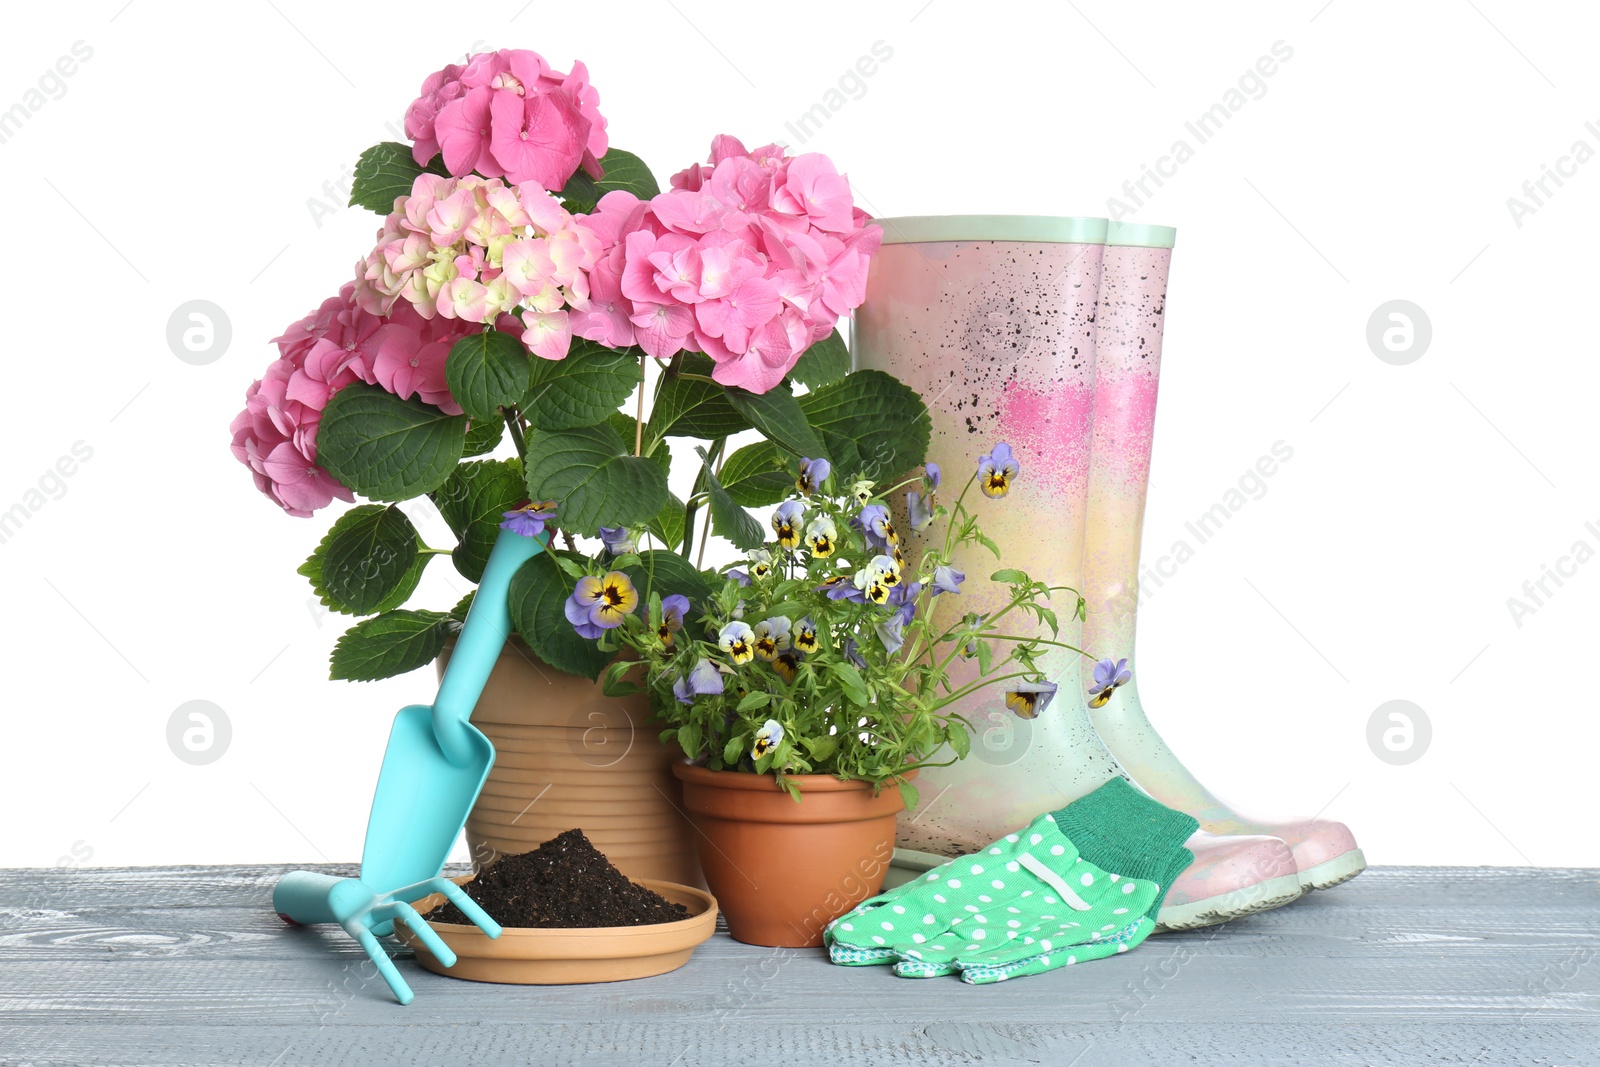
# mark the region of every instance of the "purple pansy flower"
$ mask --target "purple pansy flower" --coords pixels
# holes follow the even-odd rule
[[[813,459],[808,457],[800,459],[799,472],[796,484],[799,491],[808,496],[818,491],[831,473],[831,465],[827,459]]]
[[[825,558],[832,555],[838,546],[836,525],[831,518],[822,513],[813,518],[806,528],[805,534],[806,542],[813,556],[819,558]]]
[[[510,511],[503,512],[503,521],[500,527],[528,537],[534,537],[544,532],[546,521],[554,517],[557,507],[557,503],[546,501],[532,501]]]
[[[889,606],[895,607],[902,626],[910,622],[915,615],[916,607],[915,601],[922,588],[922,582],[909,582],[895,586],[890,593]]]
[[[959,585],[965,580],[965,574],[947,565],[940,565],[935,567],[932,579],[932,584],[935,597],[940,593],[960,593]]]
[[[856,572],[853,581],[856,588],[862,592],[866,600],[874,604],[883,605],[887,604],[893,588],[902,582],[898,563],[890,556],[879,554],[870,563]]]
[[[899,651],[903,644],[903,628],[906,622],[900,612],[896,612],[886,620],[876,625],[875,629],[879,640],[887,654],[892,655]]]
[[[755,737],[751,755],[753,759],[759,759],[775,748],[783,739],[785,732],[781,724],[773,719],[768,719],[758,731]]]
[[[1089,707],[1098,708],[1108,703],[1115,689],[1131,681],[1131,671],[1127,669],[1127,658],[1114,661],[1110,657],[1097,661],[1094,670],[1094,685],[1090,692]]]
[[[789,648],[791,639],[791,620],[784,616],[775,616],[756,623],[753,628],[754,636],[754,648],[756,655],[764,661],[771,662],[777,658],[778,654]]]
[[[661,599],[662,621],[657,631],[659,637],[666,646],[674,645],[674,634],[682,629],[685,617],[691,606],[686,596],[674,594]]]
[[[809,615],[795,624],[792,639],[792,646],[801,653],[810,653],[818,651],[821,645],[817,625]]]
[[[615,556],[629,554],[637,551],[638,543],[638,531],[625,527],[600,527],[599,535],[607,552]]]
[[[793,683],[798,675],[798,668],[804,656],[801,652],[791,650],[779,654],[772,662],[772,669],[787,682]]]
[[[564,615],[580,636],[591,639],[599,637],[604,630],[620,626],[625,616],[633,612],[638,603],[638,593],[627,575],[619,571],[611,571],[602,576],[587,575],[578,579],[573,592],[564,605]]]
[[[930,493],[938,490],[942,479],[942,473],[940,467],[932,461],[925,463],[925,482]]]
[[[723,626],[718,635],[718,644],[727,653],[734,664],[739,665],[750,662],[754,655],[754,632],[750,626],[737,619]]]
[[[926,497],[914,491],[908,491],[905,495],[909,524],[912,530],[919,533],[927,529],[933,522],[933,517],[931,497]]]
[[[1023,682],[1016,685],[1005,693],[1005,705],[1022,719],[1034,719],[1047,708],[1058,688],[1057,684],[1048,682],[1032,683]]]
[[[978,485],[983,494],[992,498],[1004,497],[1009,491],[1011,484],[1019,474],[1020,469],[1009,445],[1003,441],[996,444],[992,452],[981,456],[978,465]]]
[[[778,505],[771,519],[771,524],[775,532],[778,544],[785,549],[794,549],[800,544],[802,533],[801,529],[804,507],[799,501],[787,500]]]
[[[894,528],[887,508],[879,504],[872,504],[863,507],[857,516],[851,520],[851,525],[863,532],[870,545],[875,549],[886,550],[898,543],[898,535]]]
[[[816,587],[816,591],[823,591],[829,600],[847,600],[857,603],[865,603],[865,594],[854,585],[853,575],[840,574],[832,576]]]
[[[684,704],[693,704],[695,697],[703,695],[719,695],[725,690],[721,675],[708,659],[700,658],[687,676],[682,676],[673,684],[673,692],[678,701]]]

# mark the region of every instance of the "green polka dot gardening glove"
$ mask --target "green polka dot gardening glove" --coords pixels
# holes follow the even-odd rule
[[[1126,880],[1081,858],[1077,847],[1056,828],[1054,814],[1044,814],[1022,832],[1009,835],[986,850],[947,863],[919,879],[909,891],[840,919],[832,928],[831,958],[844,964],[895,962],[896,973],[904,977],[932,977],[960,971],[958,960],[969,954],[1000,955],[994,966],[1111,936],[1141,918],[1159,893],[1157,883]]]
[[[966,982],[981,985],[1128,951],[1150,934],[1165,888],[1193,859],[1181,844],[1198,826],[1191,817],[1167,809],[1119,778],[1061,811],[1040,816],[1026,830],[1009,835],[980,852],[953,860],[917,879],[871,899],[832,923],[824,935],[832,961],[844,965],[892,964],[902,977],[934,977],[959,971]]]

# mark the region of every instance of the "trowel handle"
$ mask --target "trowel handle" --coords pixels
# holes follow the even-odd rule
[[[513,627],[508,604],[509,587],[514,574],[528,560],[548,547],[548,532],[531,538],[503,528],[498,534],[474,598],[452,652],[433,707],[432,723],[437,741],[448,759],[457,766],[466,765],[474,755],[466,725]]]
[[[304,925],[340,922],[340,916],[334,911],[334,887],[347,879],[336,876],[306,871],[292,871],[284,874],[276,884],[273,895],[273,906],[276,913],[285,920]]]

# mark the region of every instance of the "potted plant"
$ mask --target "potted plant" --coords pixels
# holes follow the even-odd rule
[[[1044,709],[1056,690],[1033,665],[1042,648],[1060,641],[1008,635],[1006,624],[1024,614],[1054,633],[1053,589],[1016,570],[1000,569],[988,579],[1002,606],[983,615],[962,608],[964,575],[949,565],[953,551],[971,544],[995,549],[967,501],[972,491],[1003,498],[1019,473],[1008,446],[999,444],[976,461],[950,507],[939,502],[940,469],[930,464],[905,481],[888,484],[815,458],[800,459],[794,488],[771,514],[772,539],[733,567],[709,594],[658,580],[641,592],[619,572],[582,572],[568,607],[574,620],[593,610],[611,612],[604,647],[631,651],[605,670],[606,692],[629,693],[642,684],[668,727],[662,735],[690,757],[672,768],[685,784],[685,803],[701,832],[701,863],[735,938],[762,945],[815,946],[828,922],[879,890],[891,856],[896,813],[918,803],[914,775],[948,744],[954,762],[969,751],[968,724],[949,707],[979,689],[999,688],[1011,710],[1030,719]],[[900,529],[888,504],[904,493],[906,530]],[[1079,614],[1083,600],[1067,589]]]
[[[644,697],[606,697],[594,681],[616,653],[567,623],[572,566],[618,569],[646,596],[668,589],[707,595],[699,564],[712,532],[749,549],[761,529],[743,508],[776,503],[788,482],[786,456],[853,456],[877,423],[903,427],[916,395],[884,373],[853,374],[835,323],[863,300],[866,264],[880,240],[827,157],[715,138],[709,161],[676,173],[664,193],[639,157],[612,147],[584,65],[561,72],[532,51],[500,50],[430,74],[405,117],[410,144],[380,143],[360,156],[350,200],[385,216],[376,242],[341,289],[276,339],[280,356],[248,391],[246,407],[232,424],[233,450],[266,496],[291,515],[306,517],[335,501],[362,502],[342,513],[300,569],[328,610],[359,620],[339,640],[331,656],[331,677],[362,682],[403,674],[445,656],[470,600],[419,608],[409,601],[434,558],[446,554],[463,580],[477,583],[501,525],[553,529],[560,550],[536,556],[515,576],[509,602],[517,632],[473,716],[501,753],[467,828],[476,861],[526,849],[576,824],[631,876],[697,882],[665,749],[655,744]],[[928,442],[925,412],[910,439],[873,457],[886,465]],[[668,485],[676,442],[679,462],[699,462],[686,499]],[[424,541],[416,520],[436,510],[455,544]],[[750,429],[761,439],[734,450],[729,439]]]

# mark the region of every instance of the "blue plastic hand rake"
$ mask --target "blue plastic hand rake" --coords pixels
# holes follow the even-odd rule
[[[274,908],[285,920],[303,924],[335,922],[359,941],[401,1003],[409,1004],[414,996],[376,938],[392,933],[394,920],[403,920],[446,967],[454,965],[455,957],[408,902],[432,893],[441,892],[493,939],[502,929],[440,872],[496,759],[492,742],[468,720],[512,629],[507,597],[512,576],[528,560],[548,546],[548,534],[530,537],[501,529],[433,704],[404,707],[395,717],[374,796],[359,880],[296,870],[283,876],[274,890]]]

